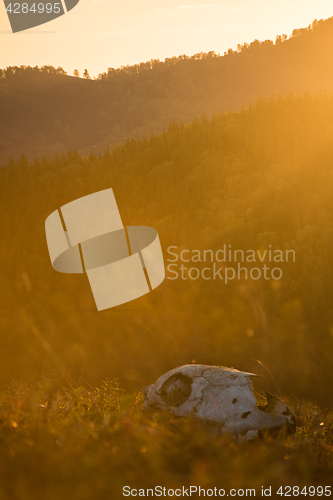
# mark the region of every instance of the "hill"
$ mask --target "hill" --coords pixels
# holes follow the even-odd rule
[[[218,111],[240,110],[264,96],[310,91],[312,94],[322,90],[333,91],[333,64],[331,56],[333,48],[333,17],[326,20],[316,21],[307,28],[295,30],[290,38],[278,37],[274,43],[269,40],[239,45],[237,51],[230,50],[221,57],[214,52],[197,54],[191,57],[181,56],[162,61],[154,60],[132,66],[110,69],[95,81],[67,76],[61,71],[41,71],[37,68],[9,68],[0,72],[0,166],[11,157],[17,158],[23,153],[31,160],[34,156],[51,155],[66,149],[78,149],[83,156],[91,150],[96,154],[119,143],[123,143],[129,137],[139,138],[162,132],[170,120],[186,123],[205,113],[208,118]]]
[[[333,319],[332,259],[333,237],[332,209],[333,97],[324,94],[315,98],[307,96],[262,100],[255,106],[237,113],[220,114],[184,125],[173,122],[163,134],[136,141],[132,139],[98,157],[92,154],[83,158],[72,152],[29,162],[24,156],[16,162],[12,161],[0,171],[1,198],[0,295],[1,312],[0,371],[3,380],[9,371],[16,380],[23,372],[25,379],[47,373],[59,374],[70,380],[99,383],[103,377],[119,377],[126,389],[142,387],[175,366],[192,362],[229,366],[266,375],[259,387],[330,403],[332,385]],[[51,267],[46,244],[44,226],[46,217],[58,207],[80,197],[112,186],[125,225],[148,225],[159,231],[167,267],[167,279],[152,293],[113,309],[97,312],[86,276],[56,273]],[[220,260],[225,245],[226,249],[255,252],[256,260]],[[226,282],[226,268],[237,270],[238,264],[247,269]],[[209,250],[214,258],[189,258]],[[279,269],[265,278],[263,265]],[[283,257],[274,261],[269,252]],[[188,269],[182,278],[180,265]],[[221,274],[213,276],[214,265]]]

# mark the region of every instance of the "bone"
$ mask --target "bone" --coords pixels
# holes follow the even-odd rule
[[[278,430],[285,427],[290,433],[295,432],[295,418],[290,409],[281,399],[268,393],[268,405],[258,408],[256,399],[253,393],[251,378],[259,375],[224,367],[193,364],[180,366],[162,375],[155,384],[151,384],[142,390],[145,402],[144,409],[154,407],[180,417],[192,415],[204,422],[212,424],[222,432],[228,432],[243,439],[248,440],[256,438],[260,432],[273,429]]]

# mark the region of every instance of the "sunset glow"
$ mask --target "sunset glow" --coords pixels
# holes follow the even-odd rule
[[[206,4],[201,0],[165,0],[157,2],[146,0],[139,3],[133,0],[128,0],[117,3],[107,0],[81,0],[77,7],[67,14],[45,25],[12,35],[3,4],[1,5],[0,34],[2,47],[0,59],[0,66],[5,67],[9,65],[36,65],[51,64],[56,67],[61,65],[70,75],[76,67],[82,73],[86,67],[93,77],[110,67],[132,64],[156,58],[161,60],[182,54],[191,55],[201,51],[207,52],[212,51],[222,54],[230,48],[236,49],[239,43],[270,39],[275,40],[276,36],[284,33],[289,36],[293,29],[306,27],[315,19],[327,18],[333,15],[332,3],[325,0],[310,1],[296,0],[290,2],[283,0],[238,0],[234,1],[210,0]]]

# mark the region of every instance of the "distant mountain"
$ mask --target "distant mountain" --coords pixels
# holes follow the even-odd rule
[[[242,109],[262,97],[279,94],[327,91],[333,91],[333,17],[326,20],[315,21],[307,28],[294,31],[288,40],[286,36],[278,37],[274,43],[269,40],[262,42],[256,40],[250,44],[239,45],[237,51],[230,50],[222,56],[213,52],[197,54],[191,57],[179,56],[161,62],[157,60],[117,69],[111,68],[94,80],[66,76],[63,71],[48,73],[37,68],[12,68],[0,71],[0,164],[5,163],[11,155],[15,158],[23,153],[31,160],[34,156],[49,155],[71,148],[79,150],[81,154],[98,153],[107,147],[111,148],[129,137],[137,138],[162,131],[170,120],[188,122],[204,113],[209,117],[215,112]]]

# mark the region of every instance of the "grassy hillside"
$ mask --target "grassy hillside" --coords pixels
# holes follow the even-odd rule
[[[152,382],[169,369],[195,360],[200,363],[229,366],[266,375],[258,387],[327,403],[331,403],[333,337],[332,333],[333,181],[333,98],[324,94],[315,98],[307,96],[261,101],[243,112],[215,115],[211,121],[204,118],[184,126],[172,122],[165,133],[140,141],[131,140],[103,155],[82,158],[72,151],[49,160],[44,157],[29,164],[25,156],[16,162],[11,161],[0,173],[1,197],[0,296],[1,302],[0,373],[3,381],[10,377],[25,380],[51,373],[73,382],[99,384],[103,378],[119,377],[126,390],[132,390]],[[166,249],[172,245],[179,257],[181,249],[218,251],[224,247],[258,252],[293,250],[296,261],[272,263],[284,273],[281,279],[244,279],[244,274],[226,284],[224,279],[191,278],[172,280],[174,276],[168,269],[166,280],[153,293],[113,309],[97,312],[86,276],[58,274],[51,267],[46,245],[44,225],[46,217],[58,207],[77,198],[112,186],[125,225],[149,225],[158,230],[166,260],[172,258]],[[212,263],[179,262],[187,267],[212,268]],[[248,269],[264,266],[260,261],[242,263]],[[220,263],[222,278],[228,264]]]
[[[230,50],[222,56],[213,53],[174,57],[161,62],[156,60],[117,69],[110,68],[107,72],[100,75],[98,81],[85,80],[60,74],[40,72],[37,68],[0,70],[0,166],[12,156],[17,159],[23,152],[31,161],[34,156],[51,155],[64,149],[77,149],[86,155],[90,149],[97,153],[124,141],[129,137],[139,138],[163,131],[170,120],[187,122],[204,113],[209,117],[219,111],[238,110],[259,98],[267,96],[308,91],[333,90],[333,65],[331,55],[333,48],[333,17],[324,21],[315,22],[308,28],[294,31],[290,39],[279,36],[275,42],[268,41],[239,45],[237,51]]]
[[[272,498],[282,498],[276,492],[302,497],[327,497],[333,481],[333,449],[332,412],[293,401],[293,409],[297,416],[298,426],[296,437],[274,439],[267,437],[254,443],[233,442],[229,435],[219,435],[211,432],[210,428],[192,419],[178,419],[152,412],[147,414],[142,411],[142,396],[123,394],[117,382],[107,380],[98,387],[65,387],[53,378],[46,378],[31,386],[15,384],[0,396],[0,492],[2,500],[73,500],[88,499],[99,500],[123,498],[123,486],[135,490],[159,487],[175,490],[195,486],[208,490],[216,488],[226,490],[224,495],[262,497],[261,490],[271,488]],[[192,493],[192,498],[199,498],[198,494]]]

